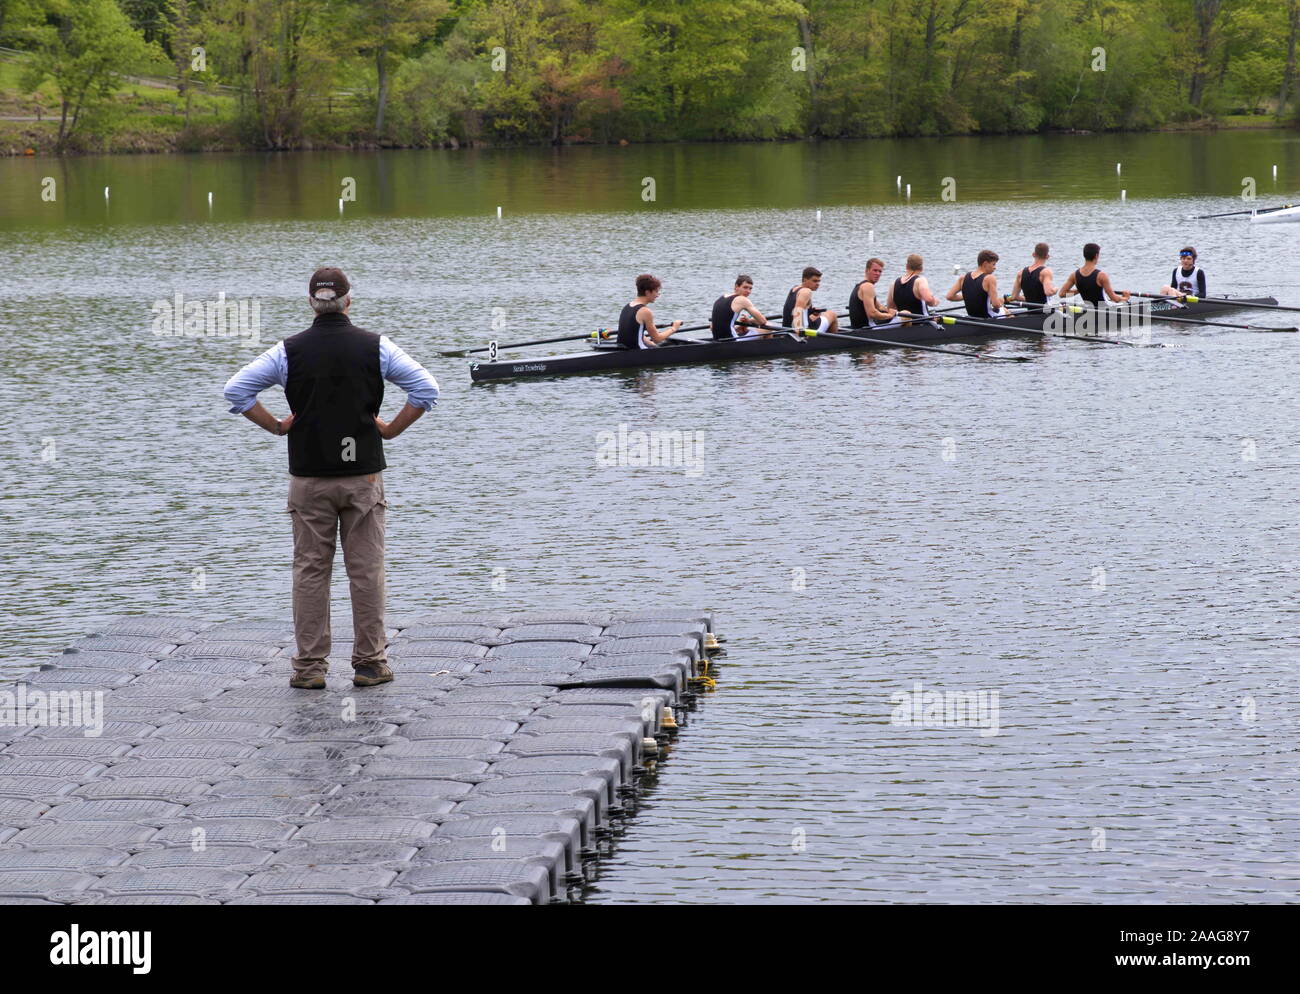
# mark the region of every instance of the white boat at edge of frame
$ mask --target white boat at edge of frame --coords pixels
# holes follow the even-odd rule
[[[1250,223],[1267,223],[1300,222],[1300,206],[1291,206],[1265,212],[1259,212],[1251,214]]]

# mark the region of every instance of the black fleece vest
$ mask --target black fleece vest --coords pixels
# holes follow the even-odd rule
[[[344,314],[318,315],[310,329],[284,340],[288,369],[285,393],[295,419],[288,436],[290,474],[296,476],[347,476],[373,474],[386,469],[381,440],[374,418],[380,410],[384,386],[380,371],[380,336],[352,325]]]

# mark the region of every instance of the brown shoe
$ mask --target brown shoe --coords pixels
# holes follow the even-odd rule
[[[383,662],[360,665],[354,668],[353,685],[359,687],[373,686],[394,681],[393,671]]]
[[[311,673],[303,674],[294,673],[289,682],[291,687],[297,689],[325,689],[326,685],[326,681],[324,675]]]

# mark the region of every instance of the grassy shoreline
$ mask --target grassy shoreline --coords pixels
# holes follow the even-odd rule
[[[64,152],[64,156],[150,154],[168,153],[187,154],[272,151],[263,146],[241,139],[233,122],[184,126],[182,120],[175,126],[131,122],[107,135],[77,135]],[[0,157],[53,156],[58,122],[54,120],[22,121],[0,119]],[[453,143],[405,144],[367,140],[343,141],[305,140],[293,148],[273,150],[287,153],[324,150],[345,151],[396,149],[428,149],[536,147],[502,143]],[[1142,133],[1227,130],[1262,130],[1295,127],[1292,123],[1264,117],[1248,121],[1209,120],[1127,132]],[[988,133],[977,132],[958,135],[939,135],[930,137],[1011,137],[1038,132],[1012,133],[1008,132]],[[1046,133],[1089,134],[1085,131],[1051,131]],[[777,141],[822,140],[810,138],[794,138]],[[881,136],[848,136],[856,139]],[[583,144],[617,144],[592,142]]]

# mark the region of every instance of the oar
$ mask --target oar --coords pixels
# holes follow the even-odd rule
[[[1300,307],[1274,304],[1263,303],[1239,299],[1206,297],[1201,297],[1190,295],[1186,295],[1180,298],[1192,303],[1203,302],[1222,304],[1244,309],[1264,309],[1288,311],[1300,311]]]
[[[1294,333],[1300,330],[1295,327],[1290,327],[1244,324],[1211,321],[1200,319],[1170,316],[1162,313],[1148,313],[1150,318],[1155,320],[1227,328],[1232,329],[1268,332]]]
[[[1294,327],[1271,326],[1211,321],[1198,318],[1181,317],[1147,311],[1147,316],[1154,320],[1227,328],[1231,329],[1270,332],[1294,333],[1300,330]],[[1166,295],[1132,293],[1131,296],[1146,297],[1159,300],[1177,298]],[[1077,307],[1072,307],[1075,313],[1081,312]]]
[[[1244,210],[1207,215],[1193,216],[1192,219],[1207,219],[1231,216],[1236,216],[1254,214],[1264,214],[1290,208],[1295,205],[1286,204],[1279,207],[1264,208],[1249,210]]]
[[[585,334],[564,336],[544,339],[510,343],[499,343],[496,347],[498,351],[524,347],[590,339],[594,340],[614,338],[618,332],[608,329],[601,329]],[[491,351],[492,345],[434,353],[442,357],[461,357],[474,353]],[[703,330],[712,326],[708,324],[679,328],[678,332]]]
[[[614,333],[603,330],[579,335],[573,335],[511,343],[501,343],[496,346],[498,351],[529,346],[549,344],[580,340],[611,337]],[[434,353],[441,357],[461,357],[475,353],[491,351],[492,345],[488,346],[438,352]]]
[[[1106,337],[1074,335],[1061,332],[1048,332],[1041,329],[1010,328],[1010,333],[1039,334],[1045,336],[1096,343],[1119,345],[1131,347],[1145,347],[1164,348],[1162,344],[1157,343],[1147,344]],[[952,324],[958,321],[974,325],[1001,329],[1005,327],[998,322],[981,320],[968,317],[956,318],[940,318],[941,322]],[[1042,314],[1053,309],[1042,305],[1022,303],[1018,305]],[[1074,313],[1082,313],[1085,309],[1074,305],[1065,305]]]
[[[1029,361],[1030,357],[1006,357],[989,355],[976,352],[919,345],[911,343],[879,339],[847,334],[824,332],[806,329],[801,333],[806,337],[820,337],[885,346],[919,350],[976,359],[1020,362]],[[799,333],[797,329],[785,327],[778,327],[771,330]],[[930,323],[922,321],[914,321],[907,324]]]

